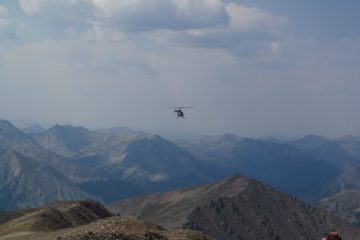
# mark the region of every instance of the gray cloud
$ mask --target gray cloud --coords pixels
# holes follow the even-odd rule
[[[351,78],[346,73],[337,71],[339,63],[336,59],[340,52],[344,52],[344,56],[354,56],[342,64],[347,65],[353,61],[357,62],[358,57],[350,52],[357,48],[356,44],[341,44],[334,50],[329,51],[332,46],[305,45],[301,47],[310,52],[320,48],[323,56],[326,51],[328,61],[322,62],[322,66],[310,64],[319,60],[314,58],[307,64],[300,62],[291,67],[274,66],[272,61],[265,63],[261,59],[249,61],[235,57],[225,51],[203,48],[191,48],[170,43],[161,44],[155,39],[140,35],[128,35],[112,30],[97,29],[65,40],[54,40],[5,51],[0,55],[1,103],[0,107],[4,115],[19,118],[25,116],[50,122],[60,122],[91,126],[108,126],[125,125],[135,128],[164,130],[175,129],[186,132],[216,133],[230,131],[235,131],[244,135],[270,134],[274,132],[286,132],[291,135],[311,132],[333,134],[341,134],[355,129],[355,123],[360,117],[356,112],[346,112],[346,106],[357,99],[356,74]],[[196,105],[198,108],[188,112],[188,120],[183,122],[174,121],[174,117],[168,108],[173,105]],[[347,124],[340,127],[344,114],[348,116]],[[348,83],[340,89],[345,75]],[[304,56],[310,56],[304,51]]]
[[[65,20],[99,21],[109,25],[115,26],[123,31],[132,32],[152,31],[158,29],[169,29],[180,30],[219,26],[227,23],[228,17],[224,5],[221,0],[149,0],[145,1],[141,0],[121,1],[97,0],[20,0],[20,4],[24,12],[30,15],[45,15],[52,18],[60,17]]]
[[[132,1],[127,4],[120,3],[114,6],[115,7],[110,13],[106,6],[102,7],[102,5],[98,6],[100,8],[111,23],[117,26],[124,31],[133,32],[152,31],[158,29],[185,30],[190,29],[212,28],[227,24],[229,19],[224,4],[219,0],[198,0],[194,1],[184,0],[150,0],[146,1]]]
[[[281,28],[287,21],[287,19],[273,16],[265,11],[256,8],[240,6],[233,3],[231,3],[226,6],[230,21],[227,26],[210,29],[192,30],[186,32],[182,34],[178,34],[176,37],[180,42],[187,43],[197,47],[217,48],[226,49],[232,53],[241,56],[247,57],[267,54],[276,53],[280,50],[281,32]]]
[[[226,49],[233,54],[246,57],[269,54],[280,50],[279,35],[281,27],[288,20],[274,16],[267,12],[253,7],[245,7],[231,2],[226,4],[220,0],[150,0],[146,1],[138,0],[127,1],[71,0],[60,1],[56,0],[29,0],[20,2],[23,9],[26,13],[53,19],[50,23],[57,25],[62,32],[66,34],[69,30],[86,29],[81,25],[81,21],[89,27],[98,28],[113,28],[126,33],[148,33],[156,38],[169,41],[174,41],[194,47],[201,47]]]

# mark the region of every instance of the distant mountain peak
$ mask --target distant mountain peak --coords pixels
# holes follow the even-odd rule
[[[70,125],[62,125],[56,124],[48,130],[43,132],[31,135],[35,141],[41,145],[41,146],[58,154],[68,157],[81,150],[86,147],[88,147],[92,140],[92,132],[84,127],[78,127]]]
[[[37,124],[31,126],[29,127],[20,129],[25,133],[28,134],[36,134],[41,133],[46,131],[47,129]]]
[[[288,142],[291,145],[299,149],[305,149],[303,150],[309,149],[313,149],[321,147],[321,146],[329,141],[329,140],[323,137],[316,135],[312,134],[308,134],[302,138]]]
[[[10,122],[4,119],[0,119],[0,125],[7,124],[12,124]]]
[[[358,135],[345,135],[337,139],[339,141],[356,141],[360,142],[360,136]]]
[[[8,121],[6,120],[1,120],[0,118],[0,131],[4,132],[5,131],[14,131],[18,132],[21,130],[19,130],[13,125]]]
[[[127,127],[120,126],[122,127],[118,127],[110,128],[109,130],[114,133],[123,134],[137,134],[141,135],[146,133],[143,131],[133,130]]]
[[[41,147],[29,136],[17,128],[8,121],[4,120],[0,120],[0,146],[12,149],[16,151],[23,152],[31,151],[33,150],[38,151]]]
[[[70,125],[70,124],[65,125],[55,124],[54,126],[49,129],[50,130],[76,130],[89,131],[89,130],[83,127]]]
[[[221,135],[220,138],[223,141],[237,141],[242,139],[242,137],[238,135],[229,133],[224,133],[226,134]]]
[[[302,139],[307,139],[316,140],[314,139],[319,140],[325,140],[327,139],[323,137],[315,134],[309,134],[305,135]]]

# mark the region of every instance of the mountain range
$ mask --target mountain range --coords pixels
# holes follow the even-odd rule
[[[355,223],[360,222],[360,217],[357,213],[358,206],[350,198],[357,198],[360,187],[357,171],[360,161],[360,136],[348,136],[331,140],[315,135],[309,135],[293,141],[282,141],[274,139],[258,139],[246,138],[232,134],[213,136],[206,136],[194,139],[171,142],[157,135],[153,135],[140,131],[134,131],[124,127],[108,129],[91,130],[81,127],[56,125],[47,130],[24,133],[5,120],[0,120],[0,209],[5,210],[27,207],[35,207],[52,201],[90,198],[109,203],[131,197],[141,196],[152,193],[168,191],[200,184],[209,183],[237,173],[263,182],[279,190],[319,205]]]
[[[163,191],[180,187],[187,186],[197,183],[213,181],[215,178],[206,172],[208,167],[201,160],[197,159],[190,154],[173,143],[156,135],[151,135],[138,131],[132,131],[126,128],[103,129],[92,131],[79,127],[56,125],[48,130],[39,134],[35,134],[31,135],[42,147],[65,157],[68,162],[95,169],[100,179],[97,179],[85,182],[80,185],[83,189],[94,195],[99,195],[106,201],[112,201],[131,196],[141,195],[157,191]],[[71,137],[71,141],[67,140]]]
[[[114,240],[119,239],[140,240],[212,240],[216,239],[229,240],[241,239],[254,240],[258,239],[277,240],[281,239],[306,240],[320,239],[328,232],[335,228],[339,231],[344,239],[353,240],[357,239],[360,234],[360,229],[335,216],[331,215],[327,211],[315,208],[287,194],[279,192],[268,186],[257,181],[237,175],[233,175],[220,181],[209,184],[163,193],[158,193],[143,197],[125,200],[105,206],[92,200],[56,202],[39,207],[8,212],[0,212],[0,239],[24,240],[28,239],[51,240],[77,240],[81,239],[98,240]]]

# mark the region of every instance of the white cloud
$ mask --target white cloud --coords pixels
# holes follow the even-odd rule
[[[236,3],[231,3],[226,6],[226,9],[230,17],[231,21],[231,28],[245,31],[248,30],[266,30],[275,29],[288,21],[284,18],[274,16],[267,12],[263,10],[253,7],[247,7],[235,4]]]
[[[246,57],[263,56],[265,55],[280,54],[282,49],[282,27],[287,23],[287,19],[285,18],[274,16],[263,10],[252,7],[241,6],[234,3],[226,4],[226,11],[229,18],[229,24],[210,28],[194,29],[183,32],[178,32],[166,33],[167,36],[174,41],[177,41],[194,47],[213,48],[225,49],[238,56]]]
[[[42,8],[48,1],[49,0],[19,0],[20,5],[23,11],[28,14],[34,14],[40,12]]]

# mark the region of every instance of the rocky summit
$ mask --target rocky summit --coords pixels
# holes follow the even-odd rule
[[[324,233],[336,228],[346,240],[356,240],[360,234],[360,229],[355,227],[323,210],[315,208],[286,194],[276,191],[270,187],[259,182],[242,177],[237,174],[222,181],[213,184],[200,186],[183,190],[166,193],[161,193],[141,198],[127,200],[110,205],[109,209],[115,213],[135,216],[147,221],[159,224],[170,229],[184,228],[201,231],[217,239],[226,240],[237,240],[241,239],[252,240],[262,239],[271,240],[312,240],[321,239]]]

